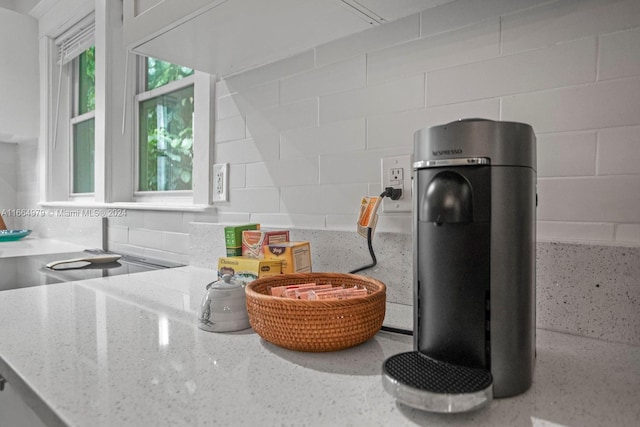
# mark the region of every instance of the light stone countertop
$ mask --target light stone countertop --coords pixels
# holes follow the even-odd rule
[[[437,415],[414,410],[398,405],[381,387],[381,363],[391,355],[413,349],[411,336],[381,332],[361,346],[333,353],[303,353],[282,349],[264,341],[250,329],[234,333],[208,333],[197,328],[195,315],[206,285],[215,276],[213,270],[191,267],[179,268],[0,292],[0,372],[47,424],[77,426],[235,426],[274,425],[341,426],[462,425],[485,426],[633,426],[640,420],[640,347],[617,344],[538,329],[536,371],[532,388],[518,397],[496,400],[480,411],[458,415]],[[396,326],[411,308],[394,306],[388,311]]]
[[[38,255],[82,251],[88,248],[73,243],[45,238],[39,238],[33,235],[29,235],[19,240],[0,242],[0,258],[10,257]]]

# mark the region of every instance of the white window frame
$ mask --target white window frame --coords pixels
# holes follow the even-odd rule
[[[71,116],[72,98],[72,78],[69,64],[59,67],[56,41],[59,34],[55,29],[40,40],[40,58],[48,67],[41,67],[41,135],[39,145],[43,173],[40,180],[41,196],[40,205],[46,207],[114,207],[126,209],[181,211],[209,211],[212,207],[215,107],[215,83],[218,76],[196,71],[192,77],[194,86],[194,119],[193,128],[194,149],[192,191],[173,195],[166,191],[153,194],[137,193],[137,142],[138,134],[137,125],[136,78],[128,79],[128,75],[136,76],[136,56],[114,41],[111,31],[121,31],[121,26],[115,25],[118,14],[106,13],[116,4],[100,3],[100,7],[95,13],[96,79],[96,108],[94,114],[96,133],[96,143],[95,184],[94,193],[72,194],[71,154],[72,132]],[[61,108],[56,112],[56,96],[59,82],[64,82]],[[57,28],[68,29],[80,24],[68,25],[69,17],[62,17]],[[105,83],[115,87],[103,87]],[[61,81],[57,78],[61,70]]]
[[[168,83],[160,87],[145,91],[146,75],[146,57],[139,56],[137,60],[137,92],[134,104],[135,115],[134,146],[134,201],[141,203],[162,204],[173,205],[177,204],[190,205],[212,205],[212,192],[213,118],[213,103],[202,99],[207,93],[211,99],[215,99],[212,93],[215,87],[214,76],[194,70],[194,74]],[[194,86],[193,144],[192,190],[171,190],[139,191],[140,121],[140,104],[145,101],[187,87]],[[205,161],[199,161],[199,152],[203,153]],[[205,183],[203,177],[207,177]]]
[[[135,200],[152,200],[158,198],[162,199],[193,198],[193,190],[171,190],[143,191],[139,190],[140,164],[140,106],[142,102],[182,89],[193,86],[194,90],[194,98],[196,90],[194,74],[168,83],[160,87],[146,91],[140,92],[135,96],[135,126],[134,185],[134,196]],[[143,90],[145,87],[146,74],[145,57],[139,57],[138,88]],[[192,127],[195,127],[195,110],[193,116],[193,122]],[[194,172],[192,168],[192,177]]]
[[[42,175],[40,180],[41,196],[41,204],[45,206],[52,203],[78,203],[87,204],[95,201],[95,185],[93,193],[73,193],[73,125],[87,119],[92,114],[95,121],[95,112],[77,117],[77,65],[79,55],[88,48],[95,45],[95,14],[90,12],[73,24],[66,22],[62,23],[53,31],[40,39],[39,49],[41,62],[48,65],[40,68],[41,96],[41,131],[39,150],[42,154],[40,160]]]
[[[74,192],[74,159],[75,125],[87,121],[93,118],[95,127],[95,109],[86,113],[78,114],[79,110],[79,94],[80,90],[79,61],[79,56],[72,60],[68,65],[73,68],[69,74],[72,81],[70,85],[72,101],[70,106],[69,117],[69,139],[68,143],[69,159],[69,181],[68,186],[70,199],[80,199],[93,198],[95,195],[95,178],[94,181],[94,192],[78,193]],[[95,157],[94,159],[94,171],[95,169]],[[94,145],[95,143],[95,134],[94,136]]]

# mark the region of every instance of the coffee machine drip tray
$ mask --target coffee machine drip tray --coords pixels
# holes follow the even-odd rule
[[[393,396],[401,403],[414,408],[431,412],[446,413],[458,413],[478,409],[489,403],[493,397],[493,378],[489,371],[460,366],[436,360],[418,351],[412,351],[398,354],[387,359],[384,363],[382,376],[384,389]]]

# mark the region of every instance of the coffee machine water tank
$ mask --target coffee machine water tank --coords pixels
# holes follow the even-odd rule
[[[531,386],[535,356],[535,270],[536,142],[532,127],[527,124],[476,119],[467,119],[417,131],[414,139],[413,226],[414,324],[414,351],[392,356],[383,363],[383,385],[399,402],[415,408],[437,412],[462,412],[480,408],[496,397],[506,397],[523,393]]]

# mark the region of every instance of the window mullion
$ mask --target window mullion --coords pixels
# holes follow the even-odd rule
[[[91,111],[71,118],[70,121],[71,125],[73,125],[90,119],[94,119],[95,117],[95,110]]]
[[[194,84],[194,80],[193,76],[189,76],[183,78],[179,80],[174,81],[167,84],[158,88],[152,89],[148,91],[139,93],[136,97],[136,101],[143,101],[167,94],[189,86]]]

